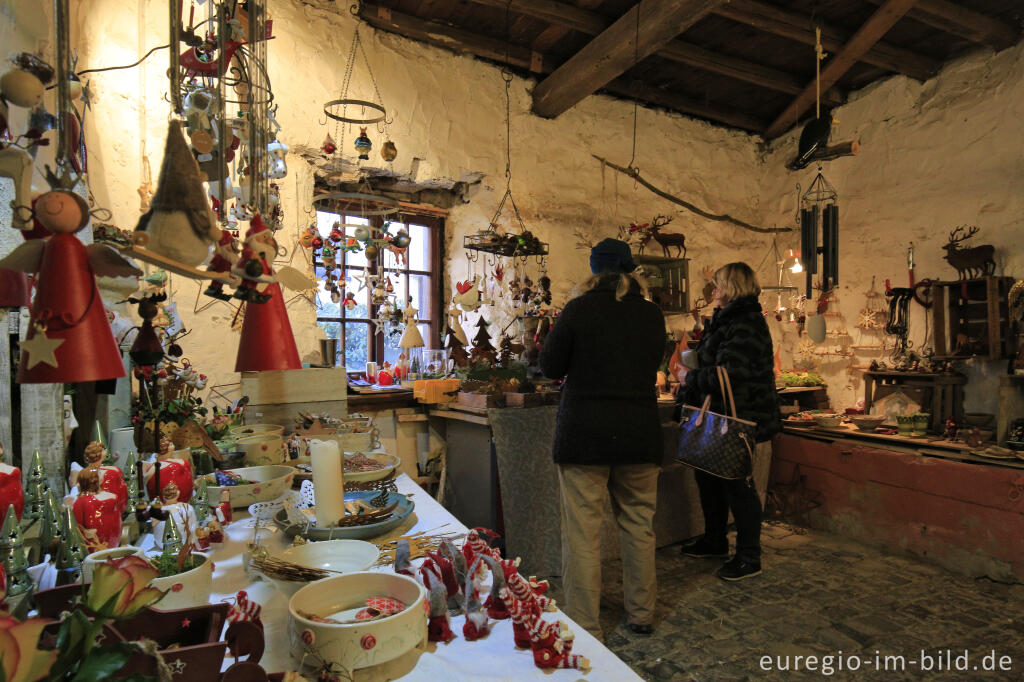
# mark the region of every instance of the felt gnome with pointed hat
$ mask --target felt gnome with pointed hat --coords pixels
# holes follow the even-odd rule
[[[221,233],[209,205],[202,183],[205,179],[183,135],[180,122],[176,120],[170,122],[157,190],[151,201],[150,210],[140,217],[133,238],[135,244],[182,265],[194,267],[207,260],[212,246],[218,242]]]
[[[284,303],[281,285],[277,282],[270,264],[277,252],[277,245],[272,233],[257,214],[251,221],[240,259],[231,272],[244,279],[234,296],[247,301],[235,369],[236,372],[249,371],[301,369],[301,363]]]

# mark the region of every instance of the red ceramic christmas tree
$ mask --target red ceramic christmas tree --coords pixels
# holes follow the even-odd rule
[[[301,369],[301,364],[283,299],[282,291],[270,264],[277,252],[277,245],[272,233],[257,214],[251,221],[241,256],[232,272],[245,280],[236,292],[235,296],[247,301],[235,368],[235,372],[248,371]]]

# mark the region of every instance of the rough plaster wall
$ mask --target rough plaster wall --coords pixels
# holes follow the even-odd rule
[[[838,120],[832,140],[860,139],[861,154],[827,163],[822,171],[839,193],[840,215],[839,309],[844,315],[839,322],[854,335],[854,343],[871,343],[869,336],[858,342],[855,326],[873,275],[881,292],[887,277],[894,286],[907,286],[907,246],[915,243],[916,279],[956,279],[955,272],[943,259],[943,246],[952,227],[967,223],[982,228],[972,242],[996,246],[997,275],[1024,277],[1024,160],[1019,143],[1024,137],[1024,44],[997,53],[982,52],[949,64],[938,76],[922,84],[904,77],[893,77],[854,94],[850,102],[833,113]],[[762,184],[767,220],[791,225],[796,204],[796,182],[806,187],[816,174],[814,167],[792,174],[783,167],[795,150],[798,130],[776,142],[766,158]],[[965,408],[970,411],[997,412],[995,377],[1005,371],[1005,362],[974,361],[966,364],[970,380],[965,393]],[[821,363],[834,407],[845,408],[864,398],[860,371],[848,381],[846,360]],[[916,348],[931,344],[922,306],[911,303],[910,338]],[[776,336],[784,341],[784,359],[797,342],[794,326],[772,322]],[[799,232],[779,241],[782,247],[799,247]],[[866,364],[880,355],[869,351],[855,357],[856,364]]]

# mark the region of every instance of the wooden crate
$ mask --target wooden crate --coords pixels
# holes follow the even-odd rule
[[[503,407],[501,396],[491,394],[477,393],[470,393],[459,391],[457,398],[457,404],[474,408],[483,409]]]
[[[1010,332],[1008,293],[1015,280],[1010,277],[987,276],[982,278],[958,281],[936,282],[931,285],[933,331],[935,358],[948,359],[983,356],[996,360],[1013,357],[1016,352],[1016,338]]]
[[[345,368],[312,368],[297,370],[250,372],[243,372],[241,376],[241,394],[249,397],[249,405],[246,409],[246,423],[261,423],[278,424],[290,429],[298,412],[325,414],[335,417],[347,417],[347,374]]]
[[[545,405],[545,396],[541,393],[523,393],[509,392],[505,394],[506,407],[533,407]]]

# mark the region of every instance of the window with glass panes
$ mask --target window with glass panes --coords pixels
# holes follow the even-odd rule
[[[364,277],[380,273],[391,281],[398,307],[404,309],[409,299],[418,311],[417,318],[420,332],[428,347],[440,348],[443,300],[441,257],[444,221],[442,217],[410,214],[366,218],[355,215],[317,210],[317,230],[325,240],[337,222],[345,226],[345,240],[353,236],[360,225],[382,229],[386,221],[390,223],[389,233],[395,235],[401,227],[409,233],[411,241],[403,257],[383,248],[375,263],[368,263],[363,251],[349,252],[339,249],[335,256],[334,278],[345,283],[338,301],[332,301],[331,291],[326,288],[327,270],[319,258],[314,264],[318,283],[317,298],[317,322],[328,338],[339,339],[339,355],[343,355],[346,368],[350,373],[363,373],[367,361],[396,363],[398,359],[400,335],[388,336],[377,334],[374,322],[378,311],[370,299],[370,287],[363,285]],[[354,300],[354,305],[345,303],[348,293]]]

